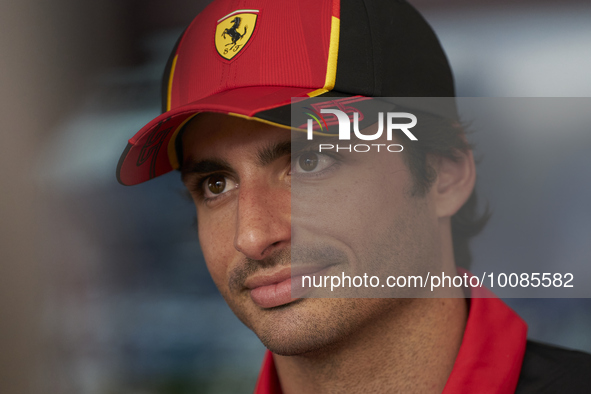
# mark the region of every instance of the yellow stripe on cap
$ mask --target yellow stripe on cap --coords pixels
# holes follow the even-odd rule
[[[326,77],[324,87],[315,91],[308,93],[308,97],[315,97],[333,89],[335,85],[337,68],[338,56],[340,29],[340,19],[332,15],[331,20],[331,31],[329,48]]]
[[[340,22],[339,18],[333,16],[331,23],[331,31],[329,51],[326,79],[324,88],[327,90],[332,90],[334,87],[336,79],[337,65],[339,44]]]
[[[278,123],[268,120],[256,117],[251,117],[246,115],[230,112],[226,113],[231,116],[232,116],[249,120],[253,120],[266,124],[285,129],[290,130],[293,128],[291,126]]]
[[[308,130],[295,127],[291,127],[283,124],[278,123],[264,119],[256,117],[251,117],[246,115],[235,113],[229,112],[228,115],[249,120],[251,120],[281,128],[288,130],[301,132],[306,134]],[[338,135],[314,131],[313,133],[314,135],[323,136],[333,137]]]
[[[176,147],[176,139],[181,129],[193,118],[198,114],[198,112],[190,116],[179,125],[172,135],[169,141],[167,150],[168,154],[169,161],[173,169],[179,169],[180,165],[177,154]]]
[[[167,106],[166,108],[168,112],[171,108],[171,104],[172,88],[173,78],[177,61],[178,57],[178,53],[174,58],[171,67],[168,84],[167,99]]]

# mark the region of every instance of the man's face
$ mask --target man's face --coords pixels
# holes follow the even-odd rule
[[[199,237],[206,263],[214,281],[230,307],[243,323],[253,330],[271,351],[285,355],[303,354],[337,346],[353,334],[379,322],[403,315],[418,300],[378,298],[290,298],[290,269],[321,270],[321,274],[340,275],[344,270],[349,275],[400,275],[400,270],[425,264],[437,264],[438,224],[429,192],[426,197],[411,197],[412,180],[400,153],[386,153],[363,156],[353,153],[322,155],[310,150],[291,154],[291,132],[277,127],[225,115],[204,113],[192,120],[183,136],[183,180],[193,197],[197,209]]]

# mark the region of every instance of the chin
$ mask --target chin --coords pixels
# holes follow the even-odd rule
[[[257,334],[263,345],[273,353],[284,356],[300,356],[309,355],[324,351],[331,343],[334,335],[326,335],[326,333],[319,335],[317,331],[311,331],[306,327],[291,329],[285,328],[265,330]]]
[[[253,324],[247,324],[255,333],[266,347],[273,353],[284,356],[308,356],[321,354],[338,347],[339,343],[343,343],[355,328],[357,319],[355,313],[351,313],[354,309],[355,300],[317,299],[301,299],[292,303],[265,311],[265,316],[259,319]]]

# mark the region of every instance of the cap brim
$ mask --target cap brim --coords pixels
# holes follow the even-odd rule
[[[130,186],[144,182],[178,168],[175,145],[175,138],[181,128],[196,114],[200,112],[217,112],[237,116],[249,118],[281,127],[290,128],[290,121],[291,117],[290,106],[293,98],[309,98],[323,92],[316,89],[287,87],[247,87],[222,92],[163,113],[145,126],[131,138],[119,161],[117,168],[117,179],[121,184]]]

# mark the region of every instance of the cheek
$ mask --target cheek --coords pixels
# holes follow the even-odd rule
[[[200,244],[206,264],[214,282],[221,291],[227,286],[227,277],[230,265],[236,256],[237,252],[233,245],[235,229],[234,228],[232,218],[227,214],[218,215],[210,213],[206,214],[198,212],[198,231]]]
[[[347,168],[345,172],[322,183],[315,183],[310,186],[305,185],[299,186],[297,199],[292,200],[293,215],[296,219],[297,225],[319,235],[326,235],[333,236],[352,246],[358,242],[363,244],[373,237],[373,232],[381,233],[385,227],[389,227],[394,219],[406,211],[408,203],[407,188],[409,190],[410,176],[402,162],[386,163],[376,160],[376,163],[363,163],[357,167]]]

